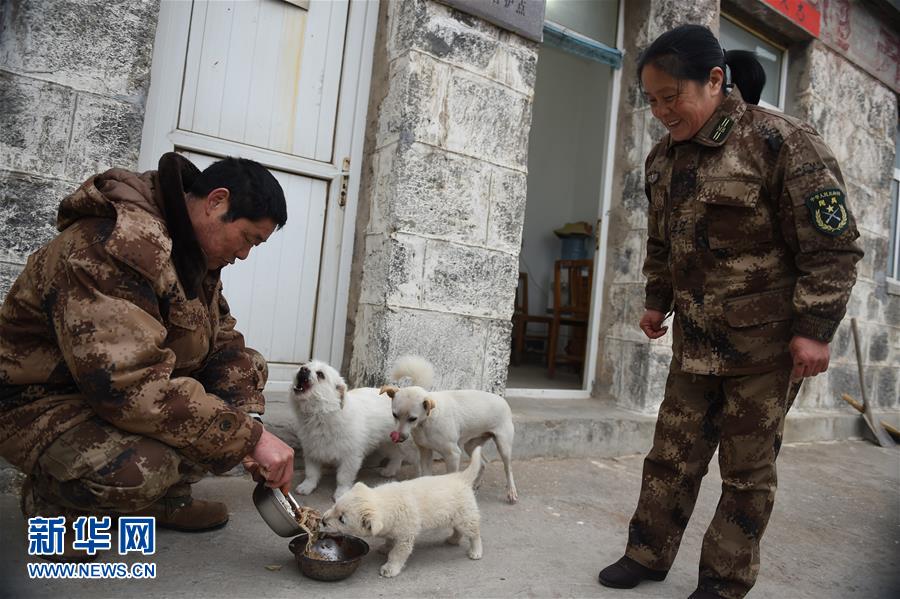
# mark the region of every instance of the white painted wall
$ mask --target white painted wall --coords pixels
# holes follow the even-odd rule
[[[529,311],[534,314],[541,313],[548,307],[548,296],[552,291],[553,263],[560,255],[560,241],[552,231],[568,222],[584,220],[595,226],[599,210],[606,131],[607,100],[612,79],[612,69],[605,65],[577,57],[548,46],[542,46],[539,54],[528,156],[527,199],[522,251],[520,255],[520,270],[529,273]]]

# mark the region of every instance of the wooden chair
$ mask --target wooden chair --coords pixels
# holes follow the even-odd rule
[[[549,331],[552,320],[550,316],[533,315],[529,314],[528,303],[528,277],[526,272],[520,272],[517,286],[514,313],[512,321],[513,325],[512,337],[513,341],[512,362],[515,366],[519,364],[526,345],[526,341],[538,340],[542,342],[542,354],[547,351],[549,340]],[[528,323],[536,323],[547,325],[545,330],[540,334],[528,332]]]
[[[557,364],[575,364],[582,368],[585,360],[586,336],[591,300],[593,265],[593,259],[581,260],[556,260],[554,270],[554,300],[548,352],[548,376],[553,379]],[[570,338],[563,355],[557,356],[561,326],[573,327],[575,332]]]

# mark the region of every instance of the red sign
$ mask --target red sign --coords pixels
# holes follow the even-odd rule
[[[793,22],[800,26],[817,38],[819,37],[820,29],[820,13],[808,2],[804,0],[765,0],[763,1],[787,17]]]

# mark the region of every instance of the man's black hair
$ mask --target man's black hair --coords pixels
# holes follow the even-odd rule
[[[264,167],[258,163],[249,159],[229,157],[212,164],[200,173],[193,182],[189,193],[196,197],[204,197],[217,188],[226,188],[230,191],[229,208],[224,218],[228,221],[244,218],[255,222],[268,218],[276,223],[276,229],[282,228],[287,220],[286,202],[282,188],[273,175]]]

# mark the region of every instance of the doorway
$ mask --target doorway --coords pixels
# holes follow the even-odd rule
[[[545,40],[539,51],[529,146],[526,210],[519,264],[520,271],[506,394],[514,396],[589,396],[597,343],[595,329],[603,254],[597,250],[605,236],[601,215],[604,196],[609,194],[612,108],[617,104],[618,91],[616,70],[610,63],[610,56],[621,59],[615,48],[619,1],[589,3],[548,2],[545,29]]]

